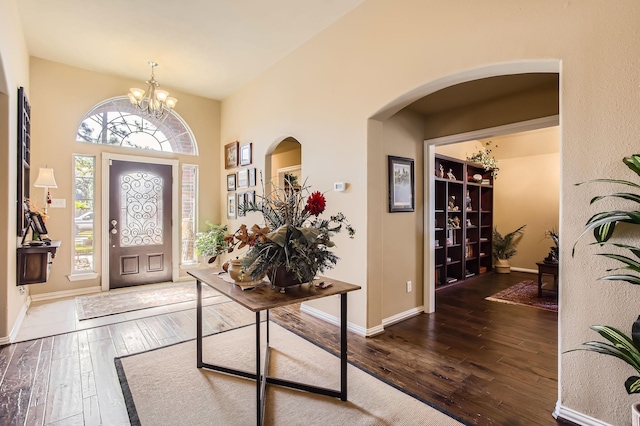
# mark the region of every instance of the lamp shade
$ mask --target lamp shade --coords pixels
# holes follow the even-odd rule
[[[54,176],[54,170],[51,168],[39,168],[38,177],[34,183],[34,187],[39,187],[56,188],[58,187]]]

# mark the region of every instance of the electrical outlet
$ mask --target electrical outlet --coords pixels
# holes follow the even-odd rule
[[[407,293],[411,292],[412,290],[412,281],[407,281],[406,284],[406,289]]]

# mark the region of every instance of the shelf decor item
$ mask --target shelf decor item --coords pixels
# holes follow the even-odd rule
[[[479,151],[472,155],[467,157],[467,161],[468,161],[480,164],[486,171],[490,171],[494,179],[496,180],[499,169],[498,164],[498,160],[495,159],[495,157],[491,156],[492,150],[491,146],[492,142],[488,140],[483,147]],[[497,144],[495,147],[497,148]]]
[[[261,228],[256,225],[252,228],[253,234],[257,228],[260,235],[248,241],[250,248],[242,259],[242,266],[255,280],[264,275],[269,277],[272,286],[283,291],[288,286],[312,282],[316,274],[331,268],[337,263],[338,257],[329,249],[335,245],[331,238],[345,229],[351,239],[355,234],[355,230],[348,222],[344,214],[338,213],[327,218],[320,217],[326,208],[326,200],[323,194],[318,191],[312,192],[309,186],[303,184],[299,191],[287,191],[283,188],[278,188],[265,195],[255,195],[256,200],[245,203],[238,208],[245,212],[258,212],[262,214],[265,226]]]

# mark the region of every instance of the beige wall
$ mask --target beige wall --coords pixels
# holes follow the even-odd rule
[[[204,221],[219,222],[221,213],[220,198],[222,185],[219,172],[221,168],[219,134],[220,103],[167,88],[178,100],[176,111],[190,127],[198,145],[199,156],[163,153],[76,142],[76,132],[82,118],[93,106],[109,98],[126,94],[129,88],[140,82],[97,73],[37,58],[31,58],[32,110],[32,141],[31,182],[35,181],[39,167],[49,166],[54,168],[58,189],[51,189],[52,198],[65,198],[67,208],[49,208],[48,230],[51,238],[62,240],[62,245],[52,266],[50,278],[47,283],[29,287],[31,295],[83,289],[100,285],[100,277],[92,280],[70,282],[67,277],[72,271],[73,221],[73,154],[92,155],[96,157],[96,236],[95,240],[96,272],[102,273],[100,262],[102,250],[101,220],[102,198],[101,184],[104,173],[101,166],[101,153],[108,152],[127,155],[178,159],[181,164],[195,164],[199,166],[200,196],[198,200],[199,231],[207,229]],[[41,188],[31,188],[31,193],[42,203],[43,193]]]
[[[424,117],[414,112],[404,110],[384,122],[383,132],[385,157],[389,155],[415,159],[415,211],[390,213],[387,209],[383,217],[382,235],[385,247],[382,268],[382,320],[423,305],[423,247],[422,243],[424,235],[423,227],[424,205],[423,163]],[[412,281],[412,292],[406,292],[406,281]],[[386,192],[388,195],[388,183],[386,183]]]
[[[26,309],[27,295],[20,295],[16,282],[16,246],[17,242],[16,215],[17,174],[16,163],[17,150],[16,146],[17,130],[15,124],[17,120],[17,89],[21,86],[25,87],[27,94],[31,93],[29,82],[29,58],[16,5],[14,0],[0,1],[0,149],[0,204],[8,207],[0,210],[0,344],[8,342],[9,335],[17,332],[16,326],[21,310]]]
[[[625,172],[619,158],[636,150],[637,140],[636,118],[639,112],[637,75],[640,59],[636,51],[640,4],[633,0],[622,0],[613,5],[595,0],[569,3],[547,0],[533,2],[467,1],[463,4],[418,0],[369,0],[223,102],[222,139],[254,140],[257,162],[282,135],[292,135],[303,144],[303,168],[314,184],[328,190],[332,181],[343,180],[351,184],[348,193],[329,193],[329,209],[343,210],[359,231],[355,241],[339,241],[338,252],[342,259],[331,275],[362,285],[364,289],[349,296],[350,321],[364,328],[375,328],[383,319],[383,263],[391,250],[406,250],[385,241],[386,179],[385,146],[382,123],[367,119],[398,110],[420,96],[458,82],[505,73],[544,71],[561,73],[561,148],[560,171],[562,254],[561,276],[560,351],[571,349],[596,336],[587,328],[593,323],[607,323],[627,329],[639,312],[636,302],[640,289],[614,283],[607,287],[595,282],[606,264],[582,246],[582,254],[572,259],[569,251],[591,210],[587,204],[594,190],[572,184],[591,178],[598,169],[623,177]],[[560,354],[560,401],[562,408],[588,414],[614,424],[628,423],[628,406],[632,402],[621,385],[629,373],[622,364],[589,353]],[[328,300],[318,304],[325,312],[335,313],[337,301]],[[606,376],[598,373],[603,368],[612,369]],[[402,272],[390,279],[403,281]],[[404,225],[395,232],[406,232]]]

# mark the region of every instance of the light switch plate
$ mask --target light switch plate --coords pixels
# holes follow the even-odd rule
[[[49,207],[52,208],[66,208],[66,199],[60,199],[54,198],[50,201],[52,201]]]

